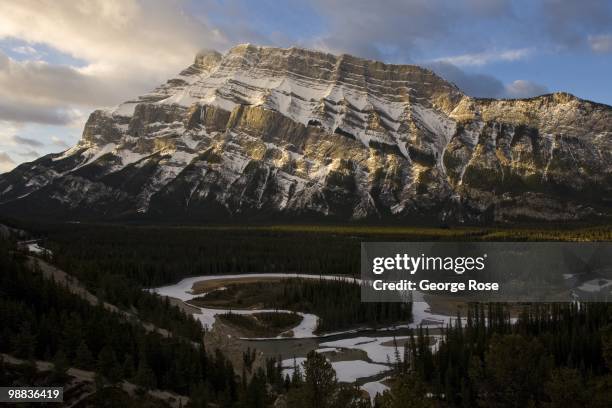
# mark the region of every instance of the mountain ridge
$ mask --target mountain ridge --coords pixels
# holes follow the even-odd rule
[[[295,47],[284,49],[240,44],[223,55],[215,51],[199,52],[189,67],[151,92],[107,110],[96,110],[89,116],[80,143],[63,153],[44,156],[0,176],[0,211],[17,216],[51,215],[64,219],[173,219],[191,221],[257,219],[418,220],[469,222],[515,221],[523,219],[564,221],[609,217],[612,194],[612,156],[610,147],[612,108],[562,92],[525,99],[486,99],[470,97],[431,71],[414,65],[387,64],[343,54],[339,56]]]

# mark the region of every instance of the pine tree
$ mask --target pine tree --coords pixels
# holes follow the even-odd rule
[[[114,384],[118,382],[121,378],[121,368],[118,363],[115,352],[112,348],[108,346],[104,346],[100,352],[98,356],[97,365],[97,370],[110,384]]]
[[[332,366],[323,355],[310,351],[304,364],[304,375],[303,396],[306,408],[322,408],[329,407],[337,388],[337,383],[336,374]]]
[[[128,379],[132,379],[135,375],[135,371],[134,360],[131,354],[126,354],[122,366],[122,374],[123,378]]]
[[[336,408],[370,408],[371,406],[370,398],[364,395],[359,386],[342,384],[338,386],[335,398],[331,404],[331,407]]]
[[[574,369],[563,368],[554,371],[551,376],[550,380],[546,383],[545,388],[546,395],[548,396],[549,401],[543,405],[548,408],[579,408],[588,406],[590,400],[584,384],[578,371]]]
[[[30,325],[27,323],[23,323],[20,328],[19,332],[16,337],[14,335],[13,348],[14,354],[18,357],[25,358],[29,358],[33,357],[36,349],[36,339],[32,332]]]
[[[300,366],[297,362],[296,358],[294,356],[293,365],[293,370],[291,380],[292,386],[297,387],[301,385],[303,381],[302,372]]]
[[[53,366],[52,373],[50,381],[54,384],[59,384],[57,385],[63,384],[68,377],[67,373],[68,369],[68,362],[66,356],[61,349],[56,354],[53,359]]]
[[[386,391],[381,398],[381,406],[384,408],[433,408],[435,405],[431,398],[427,397],[427,390],[425,384],[418,378],[416,374],[411,374],[403,375],[397,378],[389,391]]]
[[[4,358],[5,357],[0,354],[0,384],[9,384],[8,379],[8,375],[5,363]]]
[[[490,347],[485,356],[485,375],[479,386],[482,406],[488,407],[493,405],[503,407],[525,406],[531,401],[538,401],[542,400],[543,389],[542,385],[547,380],[550,361],[541,344],[536,340],[528,340],[518,335],[508,335],[502,336],[496,335],[492,338]]]
[[[135,377],[135,383],[147,389],[152,389],[156,387],[156,378],[154,373],[148,364],[147,359],[142,355],[138,362],[138,366]]]
[[[190,395],[190,406],[194,408],[208,408],[209,397],[207,388],[204,383],[199,383],[192,387]]]
[[[84,341],[81,341],[76,351],[75,361],[75,365],[80,368],[85,369],[90,369],[94,367],[95,360],[91,352]]]

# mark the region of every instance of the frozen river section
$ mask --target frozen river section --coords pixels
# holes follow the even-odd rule
[[[373,399],[377,393],[383,393],[388,387],[380,376],[392,370],[392,362],[403,357],[395,345],[408,339],[404,336],[392,336],[391,331],[395,329],[423,326],[438,327],[447,325],[453,317],[431,313],[428,304],[424,301],[412,302],[413,323],[375,330],[381,335],[370,336],[373,329],[364,328],[318,335],[315,334],[319,318],[314,314],[299,313],[303,318],[299,325],[292,329],[293,338],[318,338],[318,351],[329,359],[330,354],[341,353],[347,350],[359,350],[368,356],[364,359],[359,358],[346,361],[330,361],[340,382],[352,383],[357,381],[363,383],[361,386]],[[194,284],[205,281],[238,279],[246,277],[253,278],[273,278],[340,279],[354,281],[359,285],[360,281],[351,277],[307,274],[284,274],[263,273],[257,274],[199,276],[184,279],[176,284],[149,290],[160,295],[175,298],[185,303],[203,293],[193,293]],[[217,315],[227,313],[228,309],[203,308],[189,305],[197,312],[193,315],[200,320],[205,327],[212,328]],[[302,356],[282,360],[283,374],[292,374],[294,365],[299,365],[303,371],[302,363],[307,359]],[[283,335],[273,338],[246,338],[243,340],[268,340],[276,342],[289,339]],[[233,314],[250,314],[265,311],[263,310],[250,310],[230,309]],[[430,347],[436,349],[441,336],[431,336],[437,338]],[[358,334],[362,331],[369,331],[368,335]],[[326,337],[336,336],[334,340],[330,339],[326,342]],[[275,312],[284,312],[281,310],[264,310]],[[422,298],[419,293],[417,298]],[[341,335],[341,339],[336,338]]]
[[[339,279],[360,282],[360,280],[349,277],[330,275],[298,274],[261,273],[257,274],[241,274],[211,275],[186,278],[176,284],[150,289],[151,292],[164,296],[175,298],[186,302],[204,293],[193,293],[193,287],[195,283],[204,281],[240,279],[245,277],[254,278],[293,278],[316,279],[327,279],[332,280]],[[412,311],[413,315],[413,323],[394,326],[377,330],[383,331],[403,328],[423,326],[445,326],[454,317],[430,313],[428,304],[423,301],[413,303]],[[353,330],[315,335],[318,322],[318,317],[312,314],[297,312],[303,317],[299,325],[292,329],[293,338],[310,338],[325,337],[347,333],[352,333],[362,330],[373,330],[369,328],[363,328],[359,330]],[[227,313],[230,309],[224,309],[197,307],[190,305],[199,311],[193,316],[200,320],[204,327],[212,328],[217,315]],[[287,310],[251,309],[236,309],[232,308],[231,312],[235,314],[250,314],[264,312],[292,312]],[[287,338],[281,335],[275,339]]]

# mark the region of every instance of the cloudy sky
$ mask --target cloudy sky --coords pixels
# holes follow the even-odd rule
[[[286,47],[295,45],[338,53],[344,52],[394,63],[410,63],[428,66],[473,96],[516,98],[563,90],[591,100],[612,105],[612,2],[608,0],[271,0],[18,0],[0,0],[0,172],[50,152],[59,152],[76,143],[88,114],[97,107],[112,106],[153,88],[189,65],[198,49],[212,48],[223,51],[240,42]]]

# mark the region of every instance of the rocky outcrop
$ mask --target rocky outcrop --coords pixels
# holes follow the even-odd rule
[[[50,215],[70,219],[117,219],[142,217],[155,220],[222,221],[237,219],[304,220],[319,219],[423,222],[508,222],[520,220],[575,220],[610,217],[612,198],[612,108],[560,93],[521,100],[491,100],[471,98],[427,69],[408,65],[391,65],[344,55],[338,56],[296,48],[282,49],[240,45],[223,55],[212,51],[198,54],[193,65],[150,93],[111,109],[92,112],[77,146],[61,154],[46,156],[0,176],[0,211],[17,215]]]

